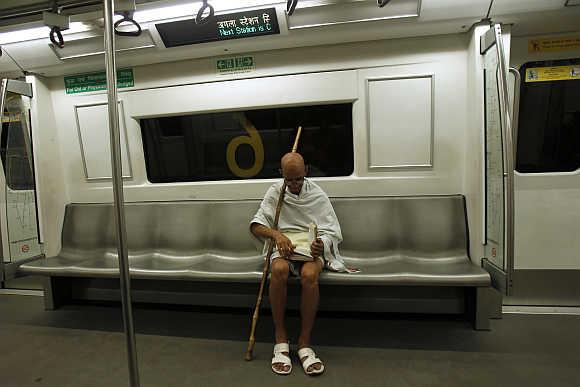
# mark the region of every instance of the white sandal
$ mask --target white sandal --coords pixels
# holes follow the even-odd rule
[[[272,371],[280,375],[287,375],[291,373],[292,369],[292,365],[291,360],[289,356],[283,353],[284,352],[289,353],[289,343],[279,343],[274,346],[273,356],[271,364]],[[276,369],[273,365],[280,362],[284,366],[289,366],[288,371],[280,370]]]
[[[302,364],[305,373],[312,376],[319,375],[323,373],[325,368],[322,362],[316,355],[312,348],[306,347],[298,350],[298,355]],[[319,370],[312,368],[309,372],[308,369],[310,366],[319,362],[321,366]]]

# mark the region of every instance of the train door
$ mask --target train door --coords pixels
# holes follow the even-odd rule
[[[484,231],[484,257],[482,262],[483,266],[491,275],[493,285],[504,294],[509,295],[512,283],[511,276],[513,269],[514,202],[513,173],[514,148],[513,144],[511,115],[509,105],[507,58],[503,42],[501,25],[495,23],[481,38],[481,52],[484,64],[484,90],[485,124],[484,145],[485,149],[484,176],[485,182]]]
[[[14,278],[18,265],[26,261],[35,259],[43,255],[43,249],[39,236],[36,198],[35,181],[29,113],[30,99],[32,95],[31,85],[23,81],[4,79],[1,85],[0,95],[1,99],[0,110],[2,112],[1,145],[0,192],[0,224],[2,248],[2,258],[0,262],[0,283]]]
[[[514,277],[516,281],[512,297],[506,301],[511,305],[551,306],[567,307],[580,305],[580,104],[580,46],[576,50],[564,51],[559,55],[568,59],[550,59],[552,55],[556,58],[558,53],[548,52],[542,57],[520,55],[518,59],[522,76],[520,114],[519,118],[520,126],[515,167],[516,221],[516,241]]]

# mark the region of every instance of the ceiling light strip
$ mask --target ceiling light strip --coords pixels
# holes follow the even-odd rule
[[[293,26],[289,26],[289,30],[297,30],[311,28],[327,26],[348,24],[373,21],[390,20],[409,18],[415,18],[419,16],[418,14],[404,14],[402,15],[389,16],[374,18],[367,18],[363,19],[353,20],[334,22],[329,22],[312,24],[304,25]]]

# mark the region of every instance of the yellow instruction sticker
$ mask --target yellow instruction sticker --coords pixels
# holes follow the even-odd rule
[[[530,39],[528,43],[528,50],[530,53],[535,52],[550,52],[559,51],[576,50],[580,50],[580,34],[575,36],[571,36],[554,38],[540,39]]]
[[[580,64],[576,65],[560,66],[548,67],[544,67],[530,68],[526,69],[525,82],[537,82],[550,81],[567,80],[580,79]]]

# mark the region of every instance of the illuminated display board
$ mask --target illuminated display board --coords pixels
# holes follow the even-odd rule
[[[194,44],[251,37],[278,34],[280,33],[276,12],[276,8],[268,8],[217,15],[208,19],[206,23],[201,24],[197,24],[194,19],[191,19],[168,23],[155,24],[157,29],[166,47],[173,47]]]

